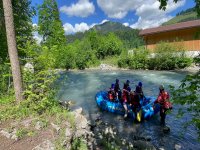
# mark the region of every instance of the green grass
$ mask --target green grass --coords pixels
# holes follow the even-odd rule
[[[121,56],[111,56],[113,57],[110,56],[108,57],[104,58],[106,59],[101,60],[102,65],[103,64],[107,64],[109,65],[116,66],[117,68],[118,64],[118,61],[120,57]]]
[[[166,22],[162,24],[163,26],[168,25],[175,24],[176,23],[188,21],[193,20],[199,19],[197,17],[197,13],[195,12],[190,12],[182,15],[179,15]]]

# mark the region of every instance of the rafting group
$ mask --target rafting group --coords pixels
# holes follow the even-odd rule
[[[110,102],[117,103],[121,103],[122,107],[123,106],[125,113],[124,112],[124,117],[125,119],[128,115],[128,113],[130,110],[135,113],[135,116],[142,115],[140,114],[142,110],[141,107],[147,105],[149,102],[150,98],[144,96],[143,90],[143,86],[142,82],[138,82],[138,83],[135,88],[135,90],[131,90],[130,83],[130,81],[128,80],[123,84],[123,88],[121,91],[119,83],[119,79],[116,79],[116,81],[113,85],[112,83],[111,86],[107,92],[107,97]],[[159,92],[158,97],[154,99],[153,103],[151,105],[152,109],[155,109],[155,105],[158,104],[159,104],[159,108],[161,120],[161,125],[165,126],[165,124],[166,112],[170,109],[172,109],[172,105],[169,100],[170,99],[169,94],[167,91],[166,92],[163,85],[160,85],[159,88]],[[154,111],[153,111],[154,113],[156,112]]]

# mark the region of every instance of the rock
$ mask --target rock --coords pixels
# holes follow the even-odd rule
[[[156,150],[156,148],[150,143],[146,141],[138,140],[136,141],[134,141],[134,147],[137,149],[141,150],[145,149]]]
[[[14,131],[12,133],[11,139],[15,140],[16,142],[18,139],[17,134],[16,136],[17,130],[15,128]]]
[[[111,70],[112,68],[112,66],[105,64],[100,64],[100,66],[99,66],[101,70]]]
[[[100,133],[98,137],[99,139],[103,139],[103,137]]]
[[[12,134],[5,130],[1,130],[0,133],[7,138],[11,138]]]
[[[49,140],[45,140],[45,141],[38,145],[34,148],[31,150],[54,150],[55,148],[54,144]]]
[[[175,144],[175,150],[180,150],[181,149],[181,145],[177,144]]]
[[[70,137],[71,138],[73,133],[72,132],[70,128],[66,128],[65,135],[66,137]]]
[[[145,139],[147,141],[151,141],[152,137],[151,139],[151,136],[146,136]]]
[[[75,136],[77,138],[79,138],[83,136],[84,134],[85,136],[85,130],[81,129],[77,130],[76,129]]]
[[[36,118],[30,118],[32,119],[23,120],[21,123],[23,126],[28,127],[29,127],[34,120],[36,120]]]
[[[34,73],[34,68],[32,64],[33,63],[26,63],[24,67],[24,71],[27,71],[31,73]]]
[[[44,126],[42,122],[38,121],[37,120],[35,127],[35,129],[40,130],[41,130],[43,126]]]
[[[163,128],[163,132],[166,133],[170,132],[170,127],[166,126],[164,127]]]
[[[75,119],[75,125],[77,129],[85,129],[88,125],[87,119],[83,116],[84,115],[78,114],[76,112]]]
[[[71,126],[71,125],[67,120],[65,124],[66,126],[66,127],[70,128]]]
[[[56,131],[58,135],[61,128],[57,125],[56,125],[53,123],[51,123],[52,126]]]
[[[81,107],[74,110],[74,112],[78,114],[81,114],[83,110],[82,109]]]
[[[0,133],[7,138],[10,139],[17,141],[18,139],[17,134],[16,136],[17,130],[15,129],[11,132],[6,131],[8,130],[1,130]]]

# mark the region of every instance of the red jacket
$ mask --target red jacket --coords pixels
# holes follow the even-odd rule
[[[161,92],[160,92],[156,101],[155,102],[155,103],[159,103],[163,108],[168,109],[172,108],[172,104],[170,103],[169,98],[170,98],[168,92],[164,91],[163,91]]]

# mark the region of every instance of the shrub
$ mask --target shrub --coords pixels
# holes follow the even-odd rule
[[[168,70],[179,69],[184,68],[191,65],[192,60],[191,59],[186,57],[185,52],[183,46],[182,46],[178,44],[177,45],[163,42],[162,42],[158,44],[155,49],[155,57],[153,58],[149,58],[148,63],[148,67],[149,69],[164,70]]]
[[[141,48],[139,49],[135,49],[133,55],[126,56],[121,58],[120,60],[119,58],[118,65],[118,66],[122,68],[122,67],[126,68],[135,69],[146,69],[147,67],[147,63],[148,59],[147,58],[148,54],[147,50],[143,49],[145,48]]]

